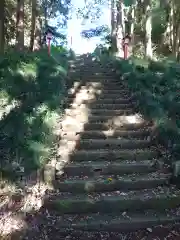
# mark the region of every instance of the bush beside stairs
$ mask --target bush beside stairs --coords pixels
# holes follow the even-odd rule
[[[86,59],[81,59],[75,62],[70,71],[70,76],[74,81],[74,86],[69,93],[67,101],[66,118],[61,125],[61,135],[59,159],[56,165],[56,178],[53,182],[54,190],[49,192],[49,196],[44,203],[44,208],[49,214],[48,228],[51,228],[51,232],[86,231],[128,231],[128,232],[141,229],[148,228],[159,225],[173,223],[179,221],[180,217],[178,210],[180,202],[180,190],[174,186],[170,184],[171,172],[159,157],[157,149],[153,144],[152,140],[152,135],[153,123],[144,119],[137,111],[135,101],[130,94],[126,85],[120,80],[116,78],[110,66],[104,64],[104,67],[98,62]]]

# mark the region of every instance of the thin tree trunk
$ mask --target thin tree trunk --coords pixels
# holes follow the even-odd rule
[[[118,56],[122,58],[124,54],[123,49],[122,42],[125,35],[125,29],[124,12],[124,7],[123,0],[118,0],[117,5],[117,25],[116,32],[117,42]]]
[[[116,21],[115,17],[116,13],[115,8],[116,10],[115,1],[116,0],[111,0],[111,45],[112,53],[115,53],[117,50],[116,34]]]
[[[130,33],[131,37],[133,37],[134,33],[135,17],[135,7],[133,4],[131,11],[131,20]]]
[[[153,54],[152,49],[152,42],[151,38],[152,26],[152,22],[151,7],[151,0],[149,0],[147,5],[146,8],[146,20],[145,27],[146,31],[145,42],[145,56],[149,58],[152,58]]]
[[[47,16],[47,8],[48,2],[49,1],[45,0],[44,11],[45,25],[46,28],[48,23]]]
[[[179,26],[176,26],[176,34],[174,38],[174,56],[175,54],[177,60],[179,52],[179,48],[180,38],[179,40],[180,36],[180,24],[179,23],[175,23]]]
[[[134,54],[133,53],[134,43],[135,38],[134,34],[135,22],[135,14],[136,4],[136,0],[134,0],[133,3],[133,5],[131,7],[131,14],[130,19],[131,17],[130,24],[130,32],[131,40],[131,44],[130,49],[131,47],[130,55]]]
[[[42,33],[41,26],[41,16],[37,16],[39,17],[36,17],[36,27],[35,31],[34,44],[34,50],[39,50],[41,46],[41,31]]]
[[[24,49],[24,0],[17,0],[17,14],[16,31],[16,41],[17,49],[21,51]]]
[[[31,27],[30,42],[30,50],[33,51],[34,47],[35,34],[36,26],[36,14],[37,16],[36,10],[37,12],[36,7],[36,0],[32,0],[32,8],[31,23]]]
[[[5,23],[4,25],[5,21],[5,0],[0,0],[0,53],[3,53],[4,52],[5,38]]]

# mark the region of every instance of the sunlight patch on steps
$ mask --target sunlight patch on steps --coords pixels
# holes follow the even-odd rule
[[[84,130],[84,125],[88,122],[89,114],[90,111],[87,104],[83,104],[83,107],[76,103],[79,96],[81,96],[81,101],[89,99],[93,94],[95,90],[91,88],[91,93],[87,92],[87,86],[82,86],[81,91],[77,93],[74,99],[70,109],[69,109],[65,111],[66,113],[61,123],[61,130],[65,132],[68,131],[83,132]],[[63,174],[63,169],[66,164],[70,161],[70,156],[74,151],[75,150],[77,145],[80,138],[80,136],[77,137],[79,138],[73,141],[68,141],[64,135],[62,135],[60,140],[59,142],[58,157],[55,168],[57,169],[59,173]]]
[[[13,216],[11,212],[8,212],[3,215],[0,220],[0,237],[2,237],[2,239],[10,239],[8,236],[9,235],[18,231],[24,230],[27,226],[24,220],[19,216],[14,214]],[[6,236],[8,237],[6,238],[5,238]]]
[[[78,88],[81,84],[81,82],[77,81],[75,81],[72,87],[69,89],[68,94],[74,94]]]
[[[112,129],[106,131],[102,131],[103,134],[107,137],[109,137],[114,136],[115,130],[110,130]]]
[[[15,232],[19,231],[23,231],[27,229],[27,224],[24,218],[25,218],[27,213],[34,213],[40,210],[40,209],[43,205],[43,200],[45,196],[48,185],[40,181],[32,185],[28,183],[26,183],[28,184],[20,189],[15,189],[20,191],[21,197],[20,201],[18,206],[17,203],[14,203],[14,207],[10,208],[10,211],[7,207],[7,210],[1,211],[0,218],[0,238],[5,239],[12,239],[8,237]],[[9,203],[13,202],[12,201],[11,196],[8,202]]]
[[[112,123],[116,125],[116,126],[120,126],[126,123],[127,125],[127,123],[132,124],[136,124],[143,123],[144,121],[144,119],[138,114],[132,114],[134,115],[124,116],[116,116],[112,118],[107,121],[107,124],[112,124]]]
[[[97,90],[93,87],[95,86],[89,86],[89,83],[85,84],[87,85],[81,86],[80,90],[76,93],[76,95],[73,100],[73,103],[71,105],[71,109],[76,110],[81,108],[85,113],[85,110],[87,115],[87,113],[86,109],[88,109],[86,104],[83,104],[84,101],[89,102],[87,101],[95,100],[98,94],[100,94],[100,92],[99,90],[97,94]],[[75,90],[71,90],[71,92],[75,93]],[[79,86],[78,83],[77,86]]]
[[[75,104],[81,104],[85,101],[92,100],[96,99],[96,97],[95,93],[91,92],[92,93],[88,93],[87,91],[81,91],[77,93],[75,98],[74,99],[72,106],[76,105],[75,106],[77,105]]]

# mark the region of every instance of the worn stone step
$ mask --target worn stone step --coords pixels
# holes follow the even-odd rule
[[[91,82],[94,81],[100,81],[104,79],[114,80],[116,78],[113,78],[112,74],[113,73],[109,74],[105,71],[104,70],[100,72],[94,73],[95,70],[96,72],[96,70],[92,68],[90,72],[90,70],[85,70],[83,69],[78,72],[81,73],[82,73],[83,77],[83,79],[87,81],[90,80]]]
[[[72,103],[77,104],[90,104],[94,103],[99,104],[128,104],[132,103],[133,105],[133,99],[131,98],[121,98],[113,99],[109,98],[105,99],[97,99],[99,98],[95,96],[95,95],[84,98],[86,97],[82,95],[84,94],[80,94],[75,97],[77,98],[71,97],[68,98],[66,103],[68,104]]]
[[[85,109],[88,107],[91,111],[91,109],[102,109],[113,110],[117,110],[130,109],[134,106],[133,105],[132,103],[126,104],[99,104],[95,102],[91,104],[86,105],[88,104],[74,103],[73,104],[72,102],[71,107],[76,109],[78,108]]]
[[[106,93],[102,92],[104,93],[99,94],[97,98],[100,99],[115,99],[113,100],[118,99],[124,99],[122,98],[127,99],[131,99],[131,98],[135,99],[136,98],[132,96],[128,93],[127,92],[123,93]]]
[[[133,109],[131,108],[127,109],[129,108],[125,109],[118,109],[120,110],[114,109],[113,110],[107,109],[90,109],[90,113],[91,115],[95,115],[96,113],[96,115],[117,116],[121,115],[126,116],[131,115],[137,112]]]
[[[143,139],[148,137],[152,131],[151,128],[146,128],[148,129],[132,130],[119,130],[113,131],[115,130],[107,131],[91,131],[73,132],[61,132],[61,138],[64,139],[70,140],[87,139],[110,139],[114,138],[121,139],[127,138],[125,139]]]
[[[120,130],[135,130],[142,129],[146,128],[146,123],[129,124],[129,123],[118,126],[115,124],[97,123],[86,123],[82,125],[81,124],[81,129],[84,129],[86,131],[93,131],[95,130],[100,131],[104,131],[115,130],[113,131]],[[76,124],[66,123],[67,122],[63,123],[62,124],[62,131],[67,131],[65,132],[72,131],[78,132],[80,129],[80,125]],[[151,125],[147,126],[148,127]]]
[[[143,122],[130,123],[136,121],[135,119],[129,118],[129,121],[126,121],[127,117],[123,120],[121,121],[117,121],[119,120],[115,118],[111,120],[111,119],[106,122],[98,121],[99,120],[92,122],[88,122],[88,117],[84,116],[81,115],[81,117],[79,116],[74,117],[71,115],[70,117],[69,115],[69,120],[66,115],[66,119],[61,122],[61,130],[66,132],[70,131],[71,133],[72,131],[77,132],[81,131],[82,129],[85,131],[96,131],[94,130],[101,131],[108,131],[127,130],[134,130],[145,129],[153,126],[154,125],[150,122],[142,121]],[[71,118],[72,118],[71,122],[70,119]]]
[[[126,139],[88,139],[84,140],[79,139],[76,143],[76,148],[77,150],[81,150],[85,149],[87,150],[92,149],[96,150],[97,149],[135,149],[142,149],[147,148],[151,146],[151,141],[147,140],[142,140],[132,139],[134,140]]]
[[[106,73],[106,76],[104,76],[101,78],[97,80],[98,79],[83,79],[82,82],[84,83],[95,84],[99,85],[97,84],[104,84],[108,85],[112,84],[115,85],[113,84],[122,85],[123,87],[122,81],[118,79],[112,77],[112,74],[108,75]]]
[[[62,234],[64,231],[64,237],[68,236],[75,237],[79,239],[85,239],[87,238],[82,238],[83,234],[89,239],[89,235],[88,232],[118,232],[122,233],[121,237],[123,237],[123,233],[134,231],[142,229],[150,229],[156,226],[174,224],[180,221],[180,216],[175,212],[179,212],[178,208],[174,209],[175,214],[169,209],[164,210],[163,212],[151,210],[143,210],[140,212],[132,213],[134,212],[121,212],[113,214],[114,213],[104,214],[100,213],[88,214],[89,215],[83,214],[73,215],[67,214],[60,216],[57,214],[53,214],[53,212],[49,214],[48,219],[47,228],[51,229],[51,233],[53,232]],[[47,222],[46,219],[41,217],[38,221],[45,225],[43,223]],[[126,233],[125,235],[122,239],[126,239]],[[95,234],[91,239],[95,239]],[[121,239],[121,238],[114,238],[117,239]]]
[[[121,90],[123,89],[105,89],[100,91],[99,89],[99,91],[101,95],[110,94],[118,94],[120,96],[124,96],[122,95],[126,96],[130,95],[130,93],[127,89]]]
[[[98,150],[98,148],[95,152],[95,150],[89,150],[87,151],[83,150],[79,151],[75,151],[71,154],[70,159],[73,161],[81,162],[84,161],[115,161],[128,160],[126,159],[133,160],[138,160],[151,159],[156,158],[158,153],[149,149],[139,150],[128,150],[130,149],[122,150]]]
[[[96,124],[101,124],[112,127],[127,125],[132,124],[141,124],[142,122],[142,125],[147,127],[151,124],[152,126],[152,122],[145,120],[139,115],[138,114],[124,115],[111,116],[110,114],[109,116],[103,115],[88,115],[84,113],[80,113],[79,111],[79,115],[72,115],[73,113],[73,109],[70,116],[69,114],[65,116],[61,122],[61,125],[64,126],[68,125],[69,126],[78,126],[82,124],[91,124],[89,123]]]
[[[132,100],[133,102],[133,98],[123,98],[115,99],[117,98],[113,99],[109,98],[103,99],[100,98],[99,100],[98,97],[95,101],[95,103],[100,104],[129,104],[133,103]]]
[[[126,116],[131,115],[135,113],[135,110],[131,108],[132,109],[115,110],[99,109],[75,109],[69,108],[65,110],[65,113],[70,116],[74,116],[82,114],[86,114],[86,116],[96,115],[107,116],[121,116],[119,115]]]
[[[159,211],[168,208],[174,208],[179,207],[180,197],[180,190],[169,187],[160,187],[152,189],[145,189],[137,191],[122,192],[122,191],[111,192],[99,193],[80,194],[74,195],[70,193],[64,193],[55,194],[51,196],[47,199],[45,199],[44,206],[50,209],[58,210],[57,211],[62,214],[66,214],[95,213],[116,213],[124,211],[131,211],[147,209],[151,209]]]
[[[95,103],[90,104],[89,107],[91,109],[102,109],[113,110],[117,110],[130,109],[134,106],[133,105],[132,103],[126,104],[100,104],[95,102]]]
[[[115,80],[111,79],[109,79],[104,76],[104,78],[99,80],[100,81],[95,80],[97,81],[93,80],[92,82],[91,78],[89,81],[85,80],[87,81],[82,81],[82,82],[85,86],[89,87],[93,86],[92,87],[104,89],[102,88],[107,87],[105,88],[111,87],[109,88],[114,87],[123,88],[124,86],[122,82],[120,81]]]
[[[84,93],[90,93],[88,94],[92,93],[96,94],[100,96],[102,95],[102,96],[106,95],[107,98],[107,95],[110,99],[110,95],[118,95],[120,97],[124,96],[128,96],[129,95],[130,97],[130,92],[126,89],[103,89],[105,90],[101,89],[95,89],[92,87],[91,89],[89,86],[89,88],[85,86],[81,86],[81,92],[83,89]]]
[[[147,173],[152,172],[156,170],[156,166],[155,166],[153,161],[149,160],[145,160],[147,161],[137,161],[139,162],[134,161],[130,161],[112,162],[105,161],[103,162],[92,161],[86,162],[86,161],[78,163],[73,163],[67,164],[64,168],[64,173],[69,176],[75,176],[79,175],[88,176],[94,176],[98,175],[99,176],[101,174],[106,175],[110,174],[115,175],[129,174],[136,173]],[[58,163],[57,165],[57,170],[58,170]],[[57,175],[60,173],[57,171]],[[61,168],[60,166],[60,170],[61,172]]]
[[[134,123],[134,124],[142,122],[145,123],[145,121],[141,116],[137,114],[132,114],[134,115],[124,116],[117,116],[111,117],[113,116],[109,116],[101,115],[103,116],[95,115],[90,115],[88,118],[88,122],[91,123],[95,123],[106,122],[108,124],[114,124],[118,125],[126,123]]]
[[[84,124],[84,129],[85,131],[94,130],[105,131],[112,130],[116,131],[117,130],[133,130],[144,129],[144,128],[152,126],[152,124],[150,123],[145,122],[137,123],[130,123],[126,122],[128,123],[118,123],[120,124],[112,123],[88,123]],[[64,129],[68,130],[68,128],[64,126],[63,130]]]
[[[116,175],[102,175],[98,177],[90,177],[84,176],[82,177],[78,176],[70,177],[63,181],[62,182],[61,177],[59,181],[58,180],[54,181],[54,184],[53,184],[55,188],[62,192],[81,193],[95,192],[116,191],[122,191],[146,189],[154,188],[168,184],[171,174],[161,174],[158,172],[152,172],[154,173],[144,174],[146,175],[135,174],[122,176]]]
[[[102,83],[96,84],[91,84],[93,83],[89,84],[87,82],[86,86],[89,88],[94,88],[96,90],[101,90],[103,92],[105,90],[111,91],[112,89],[112,91],[116,90],[123,91],[121,90],[128,92],[129,90],[130,89],[126,88],[121,84],[114,83],[113,85],[113,83],[109,84],[100,84]]]
[[[86,116],[85,113],[83,118],[83,114],[80,115],[75,118],[73,117],[75,116],[68,116],[64,117],[63,124],[67,123],[70,124],[70,123],[72,124],[75,122],[73,121],[78,121],[79,124],[84,123],[102,123],[111,126],[112,125],[118,126],[129,123],[132,124],[137,124],[142,123],[146,125],[147,122],[147,126],[150,122],[144,120],[140,115],[136,114],[128,115],[129,116],[121,115],[114,116],[108,115],[110,116],[102,115],[92,115]]]

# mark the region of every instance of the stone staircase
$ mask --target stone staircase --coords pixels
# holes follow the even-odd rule
[[[115,78],[110,66],[102,66],[98,63],[89,60],[84,66],[83,61],[76,62],[75,72],[72,74],[76,80],[67,100],[66,119],[62,122],[60,148],[62,147],[57,165],[56,180],[53,182],[55,190],[49,193],[49,197],[44,201],[44,209],[49,213],[48,222],[48,228],[53,232],[59,233],[74,234],[78,231],[100,231],[115,232],[132,231],[140,229],[149,228],[162,224],[174,223],[180,219],[179,211],[180,199],[180,191],[174,186],[170,185],[169,181],[171,174],[160,158],[156,146],[154,146],[151,140],[151,135],[153,123],[144,120],[137,111],[135,106],[135,102],[125,85],[121,80]]]

